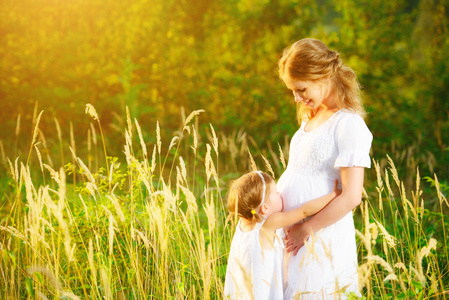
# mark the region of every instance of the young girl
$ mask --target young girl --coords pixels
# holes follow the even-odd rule
[[[229,190],[227,206],[230,212],[235,214],[240,218],[232,241],[226,274],[224,291],[225,299],[283,299],[284,282],[282,274],[283,262],[282,230],[277,230],[295,223],[318,212],[339,194],[336,180],[332,192],[324,196],[308,202],[302,206],[287,212],[283,212],[283,200],[277,191],[275,181],[268,175],[260,171],[255,171],[243,175],[232,183]]]

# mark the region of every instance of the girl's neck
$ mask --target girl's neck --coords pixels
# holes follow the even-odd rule
[[[240,218],[240,230],[244,232],[248,232],[253,231],[257,223],[256,221],[251,221],[244,218]]]

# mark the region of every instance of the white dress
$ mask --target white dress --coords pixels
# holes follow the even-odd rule
[[[229,255],[224,288],[224,299],[283,299],[283,259],[284,249],[283,238],[285,237],[282,229],[277,231],[274,241],[274,247],[270,250],[263,250],[260,245],[259,238],[259,233],[264,222],[258,223],[252,231],[244,232],[240,229],[240,221],[239,221],[233,238]]]
[[[340,179],[339,167],[370,167],[371,163],[369,155],[372,139],[372,135],[362,118],[358,115],[341,109],[319,127],[309,132],[305,132],[306,122],[302,123],[300,129],[296,132],[291,141],[288,166],[278,182],[277,187],[284,201],[284,210],[288,211],[308,201],[322,196],[331,192],[335,179]],[[353,217],[351,211],[339,221],[320,231],[314,238],[310,237],[305,246],[300,249],[296,256],[290,255],[286,257],[287,263],[287,277],[288,285],[284,295],[284,299],[346,299],[345,294],[334,293],[345,287],[347,292],[358,292],[357,257]]]

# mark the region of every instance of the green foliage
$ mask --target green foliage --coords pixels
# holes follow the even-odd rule
[[[362,85],[368,114],[367,122],[374,134],[373,154],[379,160],[384,158],[383,152],[398,152],[419,149],[414,161],[410,161],[402,174],[412,174],[418,167],[431,174],[435,172],[446,178],[449,174],[449,157],[443,149],[447,148],[449,127],[448,87],[449,73],[448,4],[445,0],[385,1],[322,0],[222,1],[141,0],[131,4],[127,1],[82,0],[78,1],[19,1],[5,0],[0,15],[0,71],[3,75],[0,85],[1,104],[0,117],[5,124],[0,137],[8,157],[17,157],[27,151],[23,135],[31,131],[36,114],[35,103],[49,116],[41,124],[42,134],[56,137],[53,116],[59,120],[63,136],[68,136],[71,123],[74,128],[74,140],[79,144],[86,143],[89,124],[81,121],[83,108],[87,102],[96,106],[104,125],[107,147],[112,156],[119,157],[122,153],[119,145],[123,144],[123,116],[126,106],[144,127],[159,120],[166,135],[176,131],[181,106],[190,111],[203,107],[208,113],[204,118],[205,124],[211,122],[228,135],[241,128],[254,138],[256,144],[263,148],[265,140],[275,143],[296,130],[294,105],[289,102],[290,96],[277,75],[277,61],[284,48],[302,37],[318,38],[340,52],[345,62],[355,70]],[[43,152],[54,152],[57,147],[55,140],[50,138]],[[19,134],[15,134],[18,114],[21,118]],[[65,146],[62,156],[71,157]]]

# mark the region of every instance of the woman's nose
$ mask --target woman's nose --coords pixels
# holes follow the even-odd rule
[[[302,101],[303,99],[300,94],[301,93],[297,91],[293,93],[294,95],[295,102],[296,102],[298,103]]]

